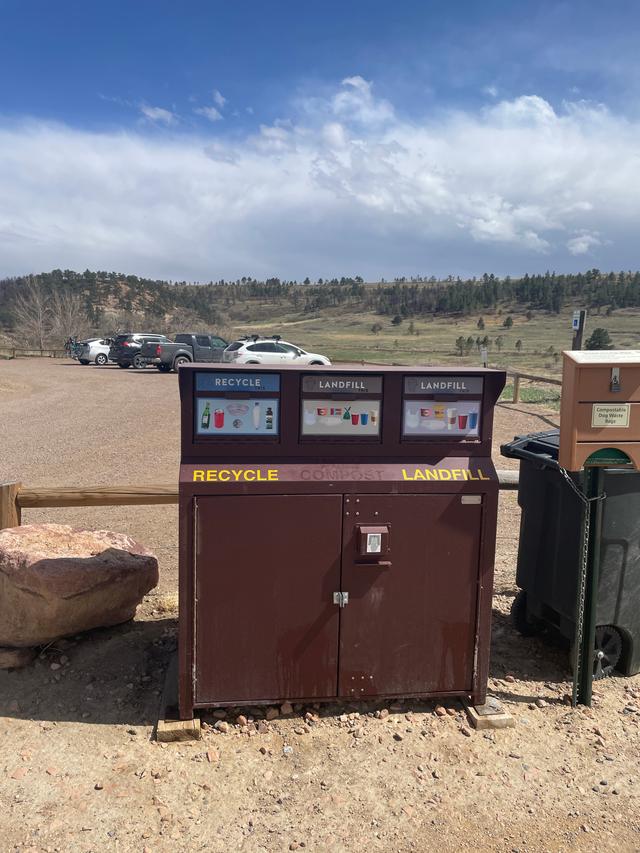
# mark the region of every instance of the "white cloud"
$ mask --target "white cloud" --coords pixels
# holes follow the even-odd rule
[[[164,108],[151,106],[143,103],[139,108],[144,117],[150,121],[168,125],[174,125],[177,121],[177,116],[172,112]]]
[[[597,232],[583,231],[567,241],[566,245],[570,253],[575,256],[586,254],[595,248],[603,244]]]
[[[194,110],[195,113],[202,116],[206,118],[212,122],[223,120],[223,115],[214,107],[201,107]]]
[[[215,104],[221,109],[223,108],[227,101],[227,99],[223,96],[219,90],[215,89],[212,94],[212,97]]]
[[[387,100],[376,100],[373,95],[373,88],[371,83],[359,76],[345,78],[342,82],[342,88],[333,97],[331,103],[332,110],[335,115],[350,121],[356,121],[366,125],[372,125],[381,124],[394,118],[394,112],[392,105]]]
[[[474,112],[456,112],[407,122],[388,101],[376,99],[370,82],[353,76],[324,97],[305,98],[287,117],[241,137],[226,138],[207,133],[91,132],[32,120],[0,125],[0,180],[4,202],[0,210],[0,276],[57,267],[116,269],[154,276],[195,279],[273,274],[289,277],[358,273],[366,276],[423,273],[515,273],[549,268],[576,269],[576,259],[588,255],[590,265],[616,269],[637,267],[636,233],[640,212],[640,122],[582,102],[554,108],[540,96],[527,95]],[[173,124],[153,111],[152,121]]]
[[[498,95],[498,88],[494,85],[488,85],[482,88],[482,93],[487,95],[492,98],[496,98]]]

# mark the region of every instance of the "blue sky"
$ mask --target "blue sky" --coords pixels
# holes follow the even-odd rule
[[[206,280],[250,274],[295,277],[359,273],[365,275],[518,273],[543,269],[635,268],[640,113],[639,4],[630,2],[332,2],[319,4],[246,2],[59,2],[0,0],[0,276],[54,267],[100,267],[147,275]]]

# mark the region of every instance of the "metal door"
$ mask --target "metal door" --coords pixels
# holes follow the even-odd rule
[[[480,496],[456,495],[356,495],[345,498],[342,579],[341,589],[349,594],[349,604],[341,610],[339,677],[339,695],[357,697],[369,695],[411,695],[472,690],[472,686],[482,506]],[[389,552],[381,555],[378,564],[359,553],[358,525],[389,526]]]
[[[196,621],[195,700],[197,704],[262,701],[333,696],[337,690],[339,610],[333,603],[333,592],[339,590],[342,495],[285,496],[273,495],[198,497],[196,507]]]

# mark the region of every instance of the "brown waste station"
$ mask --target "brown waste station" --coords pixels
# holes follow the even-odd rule
[[[179,370],[181,400],[179,697],[181,718],[191,718],[194,709],[213,706],[386,697],[465,696],[483,704],[487,684],[498,484],[491,458],[493,408],[506,380],[504,372],[473,368],[329,367],[190,365]]]

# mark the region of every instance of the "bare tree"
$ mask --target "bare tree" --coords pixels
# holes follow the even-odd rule
[[[42,286],[31,276],[27,283],[17,293],[13,306],[13,312],[14,328],[21,338],[41,350],[45,348],[46,341],[51,329],[51,312],[50,299]]]
[[[80,295],[69,290],[62,291],[55,291],[51,300],[51,319],[52,331],[60,340],[65,340],[69,337],[83,337],[90,327],[86,311],[83,305]]]

